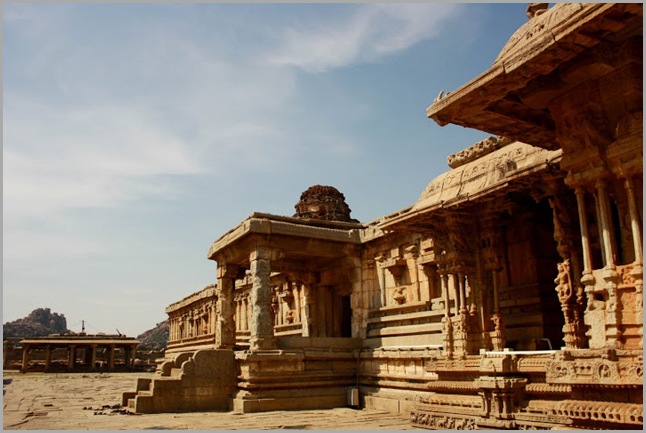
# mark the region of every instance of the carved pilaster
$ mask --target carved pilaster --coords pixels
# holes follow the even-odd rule
[[[496,216],[491,216],[483,221],[481,233],[481,249],[484,262],[484,267],[486,271],[490,272],[492,285],[491,289],[493,301],[492,309],[490,319],[493,329],[488,335],[493,350],[502,350],[506,345],[506,335],[504,321],[500,312],[499,289],[499,274],[503,267],[503,233],[501,229],[501,221]]]
[[[563,194],[554,196],[549,198],[549,203],[553,210],[554,238],[557,243],[557,250],[563,261],[557,265],[558,274],[555,280],[557,293],[564,316],[564,324],[563,328],[565,347],[570,348],[585,348],[587,344],[583,314],[585,307],[584,288],[579,279],[575,279],[572,275],[581,275],[582,271],[580,259],[582,255],[580,245],[575,240],[581,237],[575,223],[575,219],[569,210],[575,208],[574,203],[570,196]]]
[[[443,335],[444,351],[446,355],[449,359],[453,357],[454,350],[453,337],[453,330],[452,317],[447,315],[442,318],[443,330]]]
[[[235,279],[239,271],[239,267],[234,265],[224,263],[218,266],[217,271],[218,284],[216,290],[217,297],[216,306],[215,335],[215,342],[216,348],[223,349],[232,349],[235,344],[235,306],[233,294],[235,283]]]

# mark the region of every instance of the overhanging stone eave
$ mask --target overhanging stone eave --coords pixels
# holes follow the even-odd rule
[[[503,191],[506,193],[520,189],[525,189],[527,186],[521,186],[516,182],[522,179],[528,180],[533,178],[538,174],[552,169],[556,164],[560,163],[562,156],[562,151],[559,149],[551,152],[551,157],[540,163],[516,171],[510,176],[503,179],[496,183],[474,192],[465,194],[448,200],[444,200],[427,205],[423,205],[423,200],[415,205],[407,212],[397,216],[388,221],[381,224],[380,229],[391,231],[406,230],[418,224],[414,220],[421,219],[426,219],[432,214],[443,211],[450,211],[466,204],[484,200]]]
[[[252,215],[227,232],[215,241],[214,241],[209,250],[207,256],[208,260],[216,260],[215,256],[220,252],[227,248],[230,245],[238,241],[249,234],[250,230],[250,220],[254,217]]]
[[[448,118],[447,114],[451,111],[458,109],[457,106],[461,107],[465,100],[471,100],[474,94],[485,85],[497,79],[504,73],[504,69],[502,65],[493,65],[491,68],[465,84],[454,91],[447,94],[443,97],[433,102],[426,110],[427,117],[434,120],[438,125],[443,126],[453,122]]]
[[[360,232],[364,225],[360,223],[329,221],[308,220],[262,213],[254,213],[213,243],[208,253],[208,259],[216,261],[216,256],[226,249],[238,244],[245,238],[253,234],[268,235],[279,235],[315,239],[326,241],[361,244]]]
[[[478,118],[492,103],[505,97],[510,91],[521,90],[532,80],[550,73],[560,65],[600,42],[585,35],[586,28],[599,17],[622,7],[626,8],[630,6],[613,4],[585,4],[584,10],[557,23],[549,30],[548,35],[531,40],[518,50],[514,50],[509,56],[498,59],[489,69],[445,97],[435,101],[427,110],[427,116],[441,126],[452,124],[484,131],[498,135],[509,135],[504,131],[487,125],[505,124],[505,114],[498,114],[489,110],[489,122],[483,122]],[[543,137],[532,141],[527,135],[523,137],[515,136],[510,138],[531,142],[539,147]]]

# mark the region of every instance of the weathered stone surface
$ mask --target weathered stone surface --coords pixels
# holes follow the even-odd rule
[[[296,212],[293,217],[302,218],[337,221],[356,222],[358,221],[350,218],[350,209],[345,201],[345,196],[335,188],[330,186],[315,185],[309,188],[301,194],[300,200],[295,206]]]
[[[450,429],[469,428],[505,429],[636,428],[643,426],[643,263],[642,240],[643,175],[642,76],[642,4],[534,4],[527,9],[530,20],[514,34],[490,69],[456,91],[437,97],[427,114],[441,125],[451,123],[476,128],[496,135],[449,157],[450,170],[430,182],[414,205],[368,223],[354,223],[342,193],[332,187],[314,186],[302,194],[294,217],[256,213],[213,242],[207,257],[218,262],[217,326],[198,338],[171,331],[170,353],[160,368],[160,385],[141,381],[139,392],[167,387],[164,400],[171,406],[174,376],[191,377],[210,368],[190,361],[198,349],[217,344],[232,349],[236,359],[230,395],[219,381],[210,390],[190,381],[182,396],[209,392],[243,412],[344,406],[358,392],[360,406],[408,414],[414,427]],[[171,329],[179,312],[207,311],[215,296],[197,293],[170,309]]]

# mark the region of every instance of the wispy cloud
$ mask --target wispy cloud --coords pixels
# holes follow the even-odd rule
[[[309,72],[320,72],[365,61],[376,61],[389,54],[406,49],[419,42],[437,35],[446,19],[458,13],[461,5],[446,4],[378,4],[362,5],[351,15],[338,20],[320,23],[303,23],[298,26],[287,27],[282,34],[282,43],[269,58],[273,63],[297,67]]]
[[[3,186],[4,216],[10,221],[24,217],[46,217],[70,208],[87,207],[106,207],[152,194],[169,194],[168,184],[154,185],[154,176],[198,173],[203,169],[198,161],[188,152],[188,144],[168,130],[151,122],[145,114],[130,107],[107,106],[64,110],[59,107],[45,107],[27,102],[23,99],[6,109],[4,119]]]
[[[307,176],[307,182],[324,182],[343,171],[353,171],[362,161],[363,144],[354,134],[377,110],[353,94],[333,95],[321,106],[312,94],[345,90],[334,81],[313,91],[301,87],[299,70],[317,73],[363,62],[375,62],[435,36],[460,7],[449,4],[324,5],[322,15],[285,6],[187,5],[13,4],[4,8],[3,183],[3,248],[5,265],[5,312],[19,305],[27,311],[35,296],[58,305],[69,304],[93,277],[101,281],[101,290],[93,285],[86,300],[104,306],[102,295],[118,288],[138,287],[174,301],[179,286],[185,291],[200,288],[202,264],[187,263],[185,250],[197,249],[202,260],[202,241],[191,241],[168,222],[180,217],[178,226],[209,225],[195,230],[215,237],[230,227],[220,227],[227,211],[242,217],[252,210],[288,209],[293,202],[281,196],[299,176]],[[132,295],[126,304],[152,303]],[[207,282],[214,276],[207,262]],[[86,314],[86,305],[78,305],[79,314]],[[104,315],[114,320],[114,313],[106,310]],[[322,75],[310,76],[317,85]],[[150,307],[163,312],[163,304]],[[185,281],[200,281],[196,287]]]

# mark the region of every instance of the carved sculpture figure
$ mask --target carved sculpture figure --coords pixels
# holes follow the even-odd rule
[[[549,4],[550,3],[529,3],[526,12],[528,19],[531,19],[542,14],[547,11]]]

